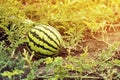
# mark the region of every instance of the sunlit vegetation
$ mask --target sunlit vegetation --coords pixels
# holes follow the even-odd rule
[[[119,31],[120,29],[120,0],[0,0],[0,80],[56,80],[70,80],[68,79],[77,80],[119,80],[120,78],[120,56],[119,51],[117,52],[115,51],[119,49],[119,41],[114,43],[110,43],[107,38],[106,34],[111,31]],[[35,24],[40,24],[49,25],[55,27],[61,34],[64,41],[64,47],[59,56],[53,58],[53,57],[40,58],[39,60],[34,58],[35,53],[29,54],[29,52],[26,46],[26,40],[27,34],[29,31]],[[89,48],[88,44],[84,46],[80,44],[84,44],[88,37],[90,37],[95,40],[99,42],[99,41],[103,42],[107,46],[105,49],[93,51],[92,55],[96,55],[94,57],[90,56]],[[100,37],[99,39],[97,36],[98,34]],[[95,45],[90,45],[93,46]]]

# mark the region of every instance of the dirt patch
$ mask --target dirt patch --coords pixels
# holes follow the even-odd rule
[[[114,29],[113,28],[109,29],[106,29],[104,33],[100,32],[95,33],[91,33],[90,30],[87,30],[84,34],[84,36],[82,42],[77,45],[76,49],[71,49],[71,55],[74,56],[78,56],[83,53],[84,53],[83,48],[87,47],[88,48],[88,52],[90,56],[90,57],[94,57],[98,55],[100,52],[101,51],[105,49],[108,49],[108,47],[113,45],[114,43],[119,42],[120,42],[120,27],[118,27]],[[68,56],[66,50],[63,50],[61,55],[59,56],[66,57]],[[120,44],[117,50],[116,48],[116,51],[118,55],[120,52]]]
[[[82,43],[79,44],[77,48],[77,54],[81,54],[79,53],[84,51],[83,50],[82,51],[80,46],[85,47],[87,46],[88,47],[88,51],[91,57],[92,56],[97,55],[95,54],[99,51],[103,51],[101,50],[106,49],[110,46],[117,42],[120,42],[120,27],[115,28],[117,29],[110,29],[104,30],[107,32],[101,33],[95,33],[91,34],[91,32],[89,30],[85,32],[85,34],[83,35],[85,35],[83,39]],[[116,48],[117,53],[119,53],[120,49],[120,45],[119,45],[117,50]]]

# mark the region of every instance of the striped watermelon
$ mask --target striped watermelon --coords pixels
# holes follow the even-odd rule
[[[54,56],[58,55],[61,49],[63,44],[62,45],[63,41],[62,38],[60,34],[54,27],[50,26],[43,25],[39,25],[34,27],[33,27],[29,33],[28,34],[28,45],[30,50],[35,52],[35,56],[38,57],[43,57]]]

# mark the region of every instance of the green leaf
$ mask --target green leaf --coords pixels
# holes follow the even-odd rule
[[[2,76],[6,76],[10,79],[13,77],[11,76],[18,75],[24,73],[22,70],[14,69],[16,70],[11,71],[13,72],[7,71],[3,71],[5,72],[1,73]]]

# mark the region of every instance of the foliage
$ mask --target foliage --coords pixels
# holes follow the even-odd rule
[[[64,40],[66,44],[64,45],[67,47],[76,47],[77,43],[80,42],[84,35],[83,34],[86,29],[90,29],[92,33],[93,32],[100,32],[105,31],[103,30],[107,28],[104,26],[108,26],[111,28],[115,28],[114,23],[119,25],[118,23],[119,17],[120,19],[119,12],[120,8],[119,7],[120,3],[119,0],[114,1],[112,0],[107,1],[101,0],[81,0],[83,1],[77,0],[36,0],[38,1],[29,0],[28,2],[27,0],[24,6],[24,9],[23,9],[27,17],[28,17],[33,20],[42,24],[45,24],[50,25],[55,27],[60,31],[63,36]],[[25,2],[25,0],[21,0],[23,1]]]
[[[22,70],[16,70],[18,69],[14,70],[12,71],[14,72],[4,71],[2,74],[3,78],[4,76],[8,76],[10,80],[12,80],[12,76],[18,75],[24,73]]]
[[[13,78],[13,76],[18,75],[24,72],[21,72],[21,71],[25,69],[22,67],[26,64],[25,63],[22,58],[21,60],[21,56],[22,57],[19,53],[18,51],[18,56],[12,55],[16,53],[15,52],[14,49],[12,52],[11,48],[7,47],[5,47],[5,43],[3,42],[1,42],[0,45],[0,56],[1,54],[0,59],[0,75],[4,76],[8,76],[10,80],[11,79],[12,80]],[[20,72],[20,73],[19,74],[19,70],[20,68]],[[14,72],[11,72],[12,71]]]
[[[70,50],[75,49],[76,49],[79,44],[82,40],[84,36],[85,31],[89,29],[91,33],[98,32],[104,33],[104,31],[108,28],[112,29],[116,29],[116,26],[119,26],[120,12],[120,1],[118,0],[0,0],[0,54],[0,75],[1,75],[3,79],[20,80],[46,79],[51,80],[56,80],[60,79],[63,80],[67,78],[68,79],[74,79],[78,80],[87,79],[106,79],[104,80],[120,79],[120,60],[116,58],[111,58],[114,56],[114,52],[118,47],[118,43],[109,45],[111,46],[106,50],[102,50],[99,54],[94,60],[94,58],[89,56],[88,47],[83,47],[83,51],[85,51],[79,56],[73,56],[71,55],[72,51]],[[32,55],[27,54],[29,53],[26,49],[25,45],[26,41],[27,32],[33,27],[34,23],[38,23],[43,24],[54,26],[62,35],[64,40],[64,48],[67,48],[68,52],[64,52],[68,54],[70,54],[66,57],[56,57],[52,58],[50,57],[46,58],[42,58],[38,60],[34,60],[33,55],[34,57],[34,53],[32,53]],[[5,39],[3,38],[6,37]]]

